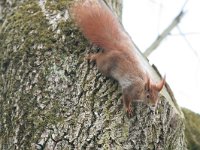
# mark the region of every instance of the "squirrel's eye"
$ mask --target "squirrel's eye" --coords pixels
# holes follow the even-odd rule
[[[150,95],[145,96],[149,99],[150,97]]]

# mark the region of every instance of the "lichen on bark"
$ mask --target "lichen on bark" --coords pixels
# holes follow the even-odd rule
[[[3,25],[1,29],[0,38],[1,51],[0,58],[1,67],[0,74],[0,117],[0,149],[41,149],[144,149],[185,149],[183,118],[177,107],[172,106],[172,101],[163,94],[161,96],[159,105],[155,113],[150,108],[142,103],[133,102],[134,114],[133,118],[128,118],[125,114],[121,100],[121,89],[114,80],[102,76],[97,70],[94,64],[90,64],[85,60],[85,56],[89,53],[99,50],[86,40],[76,26],[70,16],[69,8],[73,2],[72,0],[50,1],[39,1],[31,0],[19,6],[14,13],[7,17],[7,21]]]

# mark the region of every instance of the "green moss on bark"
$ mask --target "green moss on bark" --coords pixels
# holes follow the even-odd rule
[[[69,7],[73,2],[75,0],[59,0],[59,2],[54,1],[50,0],[47,0],[45,6],[49,11],[62,11],[68,9],[69,9]]]
[[[129,120],[124,111],[121,101],[121,91],[116,82],[110,79],[103,77],[92,63],[89,63],[83,59],[87,54],[97,50],[93,45],[92,47],[75,26],[70,17],[70,14],[68,9],[71,4],[72,0],[50,1],[38,1],[32,0],[25,3],[14,11],[12,15],[8,17],[0,33],[0,61],[1,65],[0,74],[0,113],[0,149],[41,149],[101,149],[157,149],[161,148],[184,149],[184,145],[182,117],[178,115],[172,106],[168,102],[164,96],[160,98],[160,103],[155,114],[143,103],[133,103],[134,116]],[[178,138],[174,139],[175,135]]]
[[[58,27],[53,32],[51,25],[37,2],[33,0],[22,4],[12,15],[7,18],[7,22],[2,29],[0,36],[1,53],[0,57],[1,67],[1,79],[0,83],[1,87],[1,108],[0,112],[1,116],[1,125],[0,134],[4,144],[3,148],[12,148],[16,145],[21,148],[30,147],[32,143],[36,143],[41,137],[43,131],[64,121],[61,110],[64,106],[58,100],[55,95],[58,94],[62,95],[63,91],[58,91],[52,94],[53,86],[51,88],[48,80],[54,71],[55,67],[59,71],[64,69],[61,66],[66,54],[68,56],[70,52],[65,48],[65,44],[70,45],[74,45],[76,41],[72,37],[65,36],[65,33],[70,34],[74,27],[70,20],[59,23]],[[67,2],[62,1],[55,9],[63,9]],[[13,145],[9,147],[6,146],[11,139],[13,139]],[[57,33],[59,29],[63,33]],[[56,79],[52,79],[53,82]],[[63,77],[65,76],[63,72]]]

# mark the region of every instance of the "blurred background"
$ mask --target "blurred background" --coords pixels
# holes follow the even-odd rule
[[[179,105],[200,114],[200,8],[200,1],[198,0],[128,0],[124,0],[123,7],[123,14],[122,18],[124,26],[127,31],[131,36],[134,42],[139,48],[143,52],[146,54],[151,64],[155,64],[162,75],[166,74],[167,81],[172,89]]]

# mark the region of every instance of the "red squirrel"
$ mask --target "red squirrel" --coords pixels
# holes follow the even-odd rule
[[[94,44],[102,48],[102,51],[94,54],[91,54],[86,58],[90,61],[95,61],[98,69],[101,73],[105,75],[113,78],[118,81],[122,88],[123,101],[125,108],[125,110],[129,116],[132,115],[131,102],[133,100],[142,100],[150,104],[155,107],[157,104],[158,98],[158,94],[164,86],[165,82],[165,77],[157,84],[153,83],[148,74],[142,66],[142,64],[139,59],[133,43],[130,37],[121,24],[117,17],[105,3],[101,0],[80,0],[73,6],[72,11],[73,17],[75,22],[83,33],[86,38]]]

